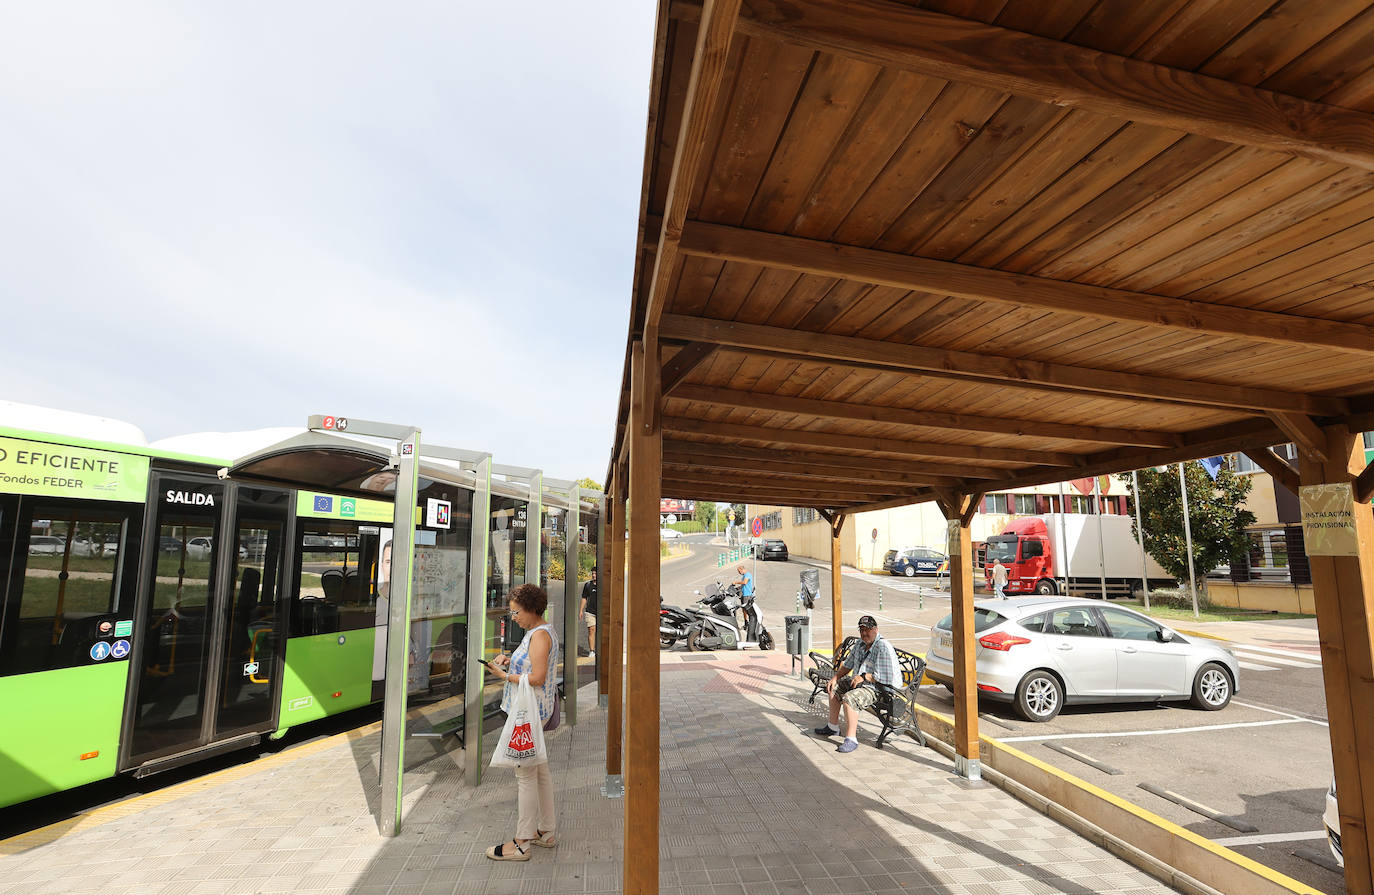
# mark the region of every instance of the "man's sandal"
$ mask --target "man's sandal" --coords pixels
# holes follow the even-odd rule
[[[540,831],[536,830],[537,835],[533,839],[529,840],[532,844],[547,848],[553,848],[557,844],[554,831]]]
[[[504,853],[505,842],[491,847],[486,850],[485,854],[487,858],[498,861],[526,861],[530,860],[530,856],[528,847],[522,849],[518,843],[514,843],[515,849],[514,853]]]

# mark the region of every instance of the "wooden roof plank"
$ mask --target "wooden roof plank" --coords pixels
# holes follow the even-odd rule
[[[704,0],[701,23],[693,56],[681,128],[672,164],[667,197],[663,210],[663,222],[652,272],[648,281],[645,324],[647,328],[655,327],[668,301],[669,287],[678,259],[677,244],[688,209],[694,178],[705,147],[705,137],[722,84],[731,42],[736,30],[741,0]]]
[[[880,422],[964,432],[975,431],[1030,437],[1051,438],[1099,443],[1165,447],[1178,443],[1177,437],[1169,433],[1130,429],[1059,424],[1034,420],[955,413],[943,413],[867,404],[854,404],[757,393],[734,389],[682,386],[677,395],[685,399],[728,406],[769,408],[825,418]]]
[[[865,61],[1031,97],[1050,104],[1086,109],[1101,114],[1189,132],[1227,143],[1250,145],[1374,171],[1374,116],[1211,77],[940,14],[885,0],[751,0],[748,16],[740,21],[741,31],[795,42],[823,51],[844,53]]]
[[[816,275],[949,295],[1015,307],[1031,306],[1111,320],[1120,320],[1189,331],[1199,331],[1279,343],[1317,344],[1345,351],[1374,354],[1374,327],[1169,297],[1023,275],[937,260],[695,221],[684,226],[680,247],[682,253],[770,266]]]
[[[1080,391],[1211,406],[1229,407],[1254,412],[1282,410],[1329,415],[1341,414],[1347,409],[1343,399],[1267,389],[1070,366],[1027,360],[937,349],[848,337],[666,314],[662,321],[662,337],[692,341],[708,341],[740,348],[763,349],[809,357],[839,359],[854,363],[876,363],[904,369],[986,376],[1012,386],[1027,383],[1055,386]]]

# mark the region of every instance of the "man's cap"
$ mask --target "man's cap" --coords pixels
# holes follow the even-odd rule
[[[861,628],[875,628],[879,625],[872,615],[862,615],[858,621],[858,626]]]

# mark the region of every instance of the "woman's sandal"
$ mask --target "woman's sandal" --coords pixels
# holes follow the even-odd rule
[[[536,830],[537,836],[529,841],[532,843],[547,848],[554,848],[557,844],[554,831],[540,831]]]
[[[511,841],[515,847],[515,853],[505,853],[504,849],[507,843],[498,844],[487,849],[485,853],[487,858],[498,861],[530,861],[530,855],[528,845],[522,849],[518,842]]]

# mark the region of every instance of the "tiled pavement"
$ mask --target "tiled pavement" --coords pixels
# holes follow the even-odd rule
[[[818,721],[803,702],[810,689],[785,674],[786,655],[742,654],[704,660],[665,655],[662,682],[661,892],[685,895],[888,892],[986,895],[1169,892],[1167,887],[993,787],[966,789],[955,781],[946,760],[906,739],[877,752],[871,727],[861,731],[861,750],[841,756],[832,742],[808,734]],[[464,785],[460,759],[411,740],[403,833],[388,841],[375,832],[377,734],[355,735],[302,757],[276,756],[215,784],[168,791],[138,811],[87,824],[51,842],[0,857],[0,895],[52,895],[81,892],[121,895],[309,892],[364,895],[521,894],[619,891],[623,801],[602,798],[604,733],[603,712],[583,709],[583,723],[549,738],[559,802],[559,848],[536,851],[531,862],[498,864],[484,859],[482,849],[511,833],[515,814],[514,781],[508,771],[494,770],[476,791]]]

